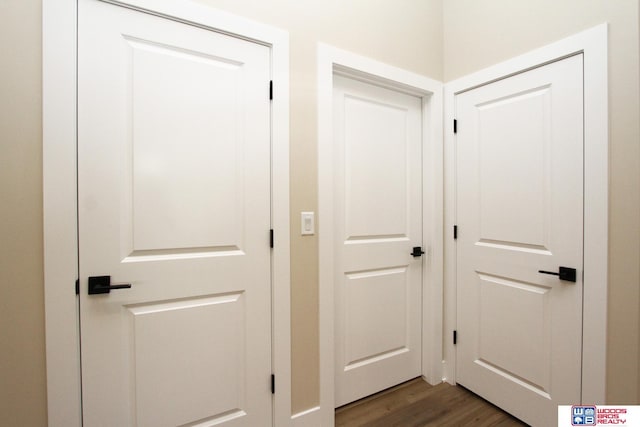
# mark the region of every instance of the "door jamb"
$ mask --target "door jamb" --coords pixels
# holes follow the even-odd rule
[[[320,43],[317,48],[318,140],[318,200],[322,231],[319,235],[319,268],[320,398],[321,426],[334,426],[334,352],[333,229],[333,159],[332,144],[333,75],[336,73],[413,94],[422,98],[423,154],[423,244],[427,253],[423,259],[422,346],[422,376],[432,385],[442,381],[442,301],[443,265],[442,241],[443,205],[442,92],[442,83],[414,73]]]
[[[584,63],[584,237],[583,306],[582,403],[605,404],[606,378],[608,252],[608,85],[607,62],[607,24],[605,23],[559,41],[445,84],[444,94],[445,140],[445,230],[452,229],[455,221],[455,137],[452,124],[455,117],[455,95],[460,93],[564,58],[579,53],[583,53]],[[456,328],[456,254],[455,243],[452,238],[445,238],[445,287],[444,291],[445,309],[445,336],[450,336]],[[444,380],[452,384],[456,383],[456,352],[452,340],[446,339],[444,351]]]
[[[42,27],[43,57],[43,157],[44,271],[48,420],[50,426],[81,427],[81,393],[78,297],[73,292],[78,270],[76,142],[77,112],[76,107],[77,85],[77,0],[43,1]],[[276,88],[271,106],[272,206],[271,226],[277,232],[277,243],[272,251],[272,357],[273,371],[278,377],[278,391],[273,398],[274,424],[283,426],[291,424],[290,299],[289,179],[289,41],[287,32],[223,12],[204,5],[176,0],[102,0],[111,3],[145,11],[266,45],[271,48],[271,77]]]

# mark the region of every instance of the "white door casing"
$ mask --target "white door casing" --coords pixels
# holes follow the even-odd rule
[[[43,109],[44,117],[45,293],[47,325],[47,345],[49,426],[77,426],[81,424],[80,413],[77,298],[68,292],[69,277],[77,277],[76,198],[75,158],[76,100],[75,90],[76,26],[76,1],[69,1],[43,4],[44,53],[43,58],[44,91]],[[271,61],[267,74],[274,82],[275,89],[271,106],[271,136],[267,157],[271,156],[272,168],[265,181],[272,181],[272,206],[267,207],[267,230],[261,231],[268,247],[268,224],[274,229],[278,244],[271,250],[271,275],[274,286],[271,292],[267,291],[267,305],[273,304],[272,320],[267,313],[266,325],[272,324],[273,334],[267,332],[264,346],[272,359],[269,365],[279,381],[278,392],[273,398],[274,418],[277,425],[290,424],[289,291],[288,159],[288,37],[286,33],[199,5],[173,1],[153,2],[133,0],[124,5],[132,9],[153,10],[157,15],[195,24],[187,27],[192,30],[197,27],[218,30],[228,34],[240,34],[241,38],[258,41],[258,43],[245,42],[267,50]],[[191,315],[205,317],[213,312],[213,305],[233,307],[228,294],[214,302],[209,294],[190,306],[200,305],[201,309],[192,310]],[[139,260],[157,256],[159,261],[179,251],[186,258],[208,250],[190,251],[183,242],[183,248],[170,247],[168,252],[144,253],[145,249],[138,250]],[[139,307],[129,307],[137,309],[143,329],[152,333],[148,315]],[[172,310],[160,304],[157,308],[178,317],[190,310]],[[134,288],[96,297],[118,300],[118,292],[129,292],[136,288]],[[176,50],[175,56],[184,59],[194,52]],[[259,92],[269,94],[268,81]],[[268,376],[262,380],[267,391],[270,383]],[[178,305],[188,306],[183,299],[177,299]],[[181,73],[179,64],[170,73]],[[151,79],[147,85],[158,84],[158,79]],[[147,189],[147,194],[152,200],[154,192]],[[165,37],[177,36],[171,30]],[[191,345],[199,338],[191,336]],[[81,289],[86,292],[86,278]],[[138,235],[138,241],[144,241],[145,237]],[[165,159],[172,156],[165,150]],[[105,369],[112,367],[110,359]],[[168,46],[159,46],[160,51]],[[175,240],[168,244],[174,247]]]
[[[583,178],[583,113],[582,54],[571,57],[456,95],[457,211],[457,278],[458,282],[457,361],[457,382],[472,390],[532,425],[550,425],[556,421],[558,404],[580,403],[582,316]],[[561,266],[577,269],[577,277],[573,283],[538,271],[557,272]]]
[[[336,319],[335,327],[336,347],[335,362],[336,406],[340,406],[421,375],[421,307],[422,257],[411,257],[412,247],[422,246],[421,98],[335,74],[334,79],[334,149],[335,157],[334,246],[335,266],[334,275]]]

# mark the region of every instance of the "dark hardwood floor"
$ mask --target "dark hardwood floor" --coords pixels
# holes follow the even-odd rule
[[[336,427],[376,426],[381,427],[412,427],[435,426],[441,427],[456,426],[470,426],[479,427],[498,426],[502,427],[527,425],[488,402],[462,387],[449,385],[445,383],[433,387],[420,378],[408,382],[336,409],[335,414]]]

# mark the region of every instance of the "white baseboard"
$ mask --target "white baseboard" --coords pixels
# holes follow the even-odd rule
[[[299,412],[291,416],[292,421],[291,425],[294,427],[320,427],[320,408],[321,407],[317,406],[312,408]]]

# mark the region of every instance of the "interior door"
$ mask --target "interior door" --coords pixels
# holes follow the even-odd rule
[[[419,247],[415,257],[411,255],[413,248],[422,245],[422,203],[421,98],[350,78],[334,75],[334,124],[335,264],[335,405],[339,406],[421,375],[421,296],[422,260]]]
[[[458,307],[457,332],[457,382],[534,426],[556,425],[558,404],[578,404],[581,398],[582,276],[583,232],[583,104],[582,55],[576,55],[460,94],[455,97],[457,122],[457,295]]]
[[[271,367],[270,194],[270,50],[265,46],[139,11],[93,0],[79,1],[78,92],[78,182],[83,426],[254,426],[270,424],[272,408],[270,386]],[[107,292],[105,275],[113,286],[130,285]],[[90,276],[96,287],[97,294],[88,294]]]

